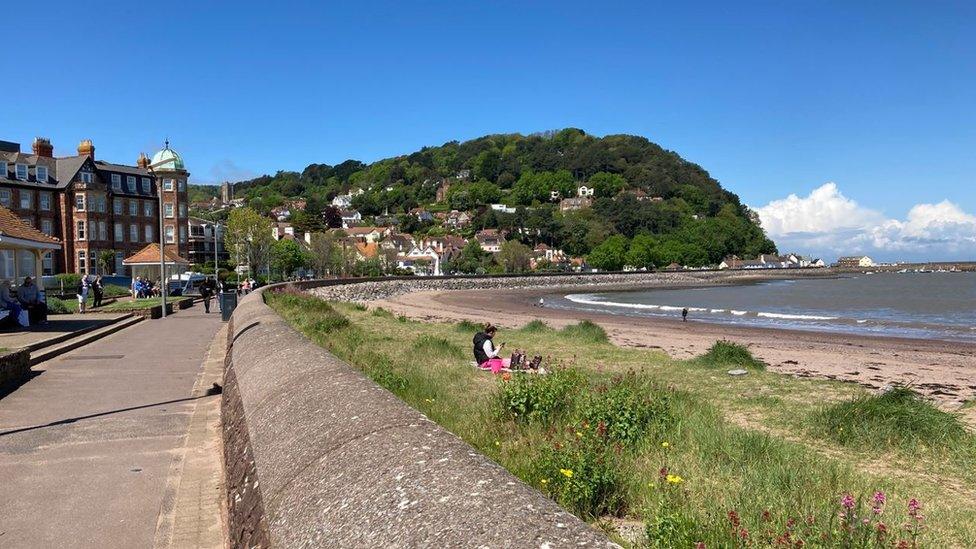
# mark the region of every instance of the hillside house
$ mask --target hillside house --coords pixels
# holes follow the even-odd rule
[[[567,198],[560,201],[559,207],[561,212],[580,210],[590,208],[592,205],[592,199],[588,198],[577,197],[575,198]]]
[[[392,233],[389,227],[362,226],[364,227],[353,227],[346,230],[346,233],[352,238],[359,242],[368,243],[377,243]]]
[[[583,198],[590,197],[594,196],[595,190],[593,187],[589,187],[585,185],[580,185],[577,190],[577,197]]]
[[[838,259],[836,266],[844,268],[867,268],[876,266],[875,262],[868,256],[845,256]]]
[[[496,229],[484,229],[475,234],[475,239],[479,244],[483,250],[492,253],[498,253],[505,240],[504,235]]]
[[[347,229],[353,227],[357,225],[362,222],[362,217],[359,211],[355,210],[340,210],[340,216],[342,220],[342,227]]]

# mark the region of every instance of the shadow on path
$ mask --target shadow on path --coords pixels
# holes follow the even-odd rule
[[[5,431],[0,431],[0,437],[30,431],[56,426],[70,424],[82,420],[95,418],[113,414],[170,404],[191,401],[212,396],[220,393],[212,393],[209,390],[207,394],[197,396],[171,400],[160,402],[124,408],[82,416],[58,420],[51,422],[45,424],[19,428]]]

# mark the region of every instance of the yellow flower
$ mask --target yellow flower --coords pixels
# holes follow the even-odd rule
[[[669,442],[665,441],[661,443],[662,448],[669,448],[670,445]]]
[[[575,433],[578,438],[582,438],[583,434],[583,433],[579,431],[575,431],[577,432]]]
[[[675,484],[676,485],[681,483],[685,480],[684,479],[678,475],[668,474],[666,478],[667,482],[671,484]]]
[[[546,485],[548,483],[548,479],[544,478],[539,482],[543,485]]]
[[[567,477],[568,478],[572,478],[574,472],[570,469],[560,469],[560,473]]]
[[[500,442],[496,440],[494,443],[496,447],[499,446],[500,446]]]

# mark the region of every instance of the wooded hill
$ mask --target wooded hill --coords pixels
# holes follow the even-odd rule
[[[524,136],[519,134],[490,135],[464,142],[455,141],[367,164],[351,159],[337,165],[311,164],[301,173],[284,171],[235,184],[236,197],[246,197],[249,206],[265,213],[293,198],[307,198],[306,212],[294,214],[293,224],[314,229],[321,228],[321,216],[310,214],[327,208],[333,197],[359,188],[366,192],[354,198],[353,205],[365,217],[384,214],[401,216],[403,232],[440,233],[447,232],[435,222],[421,222],[406,213],[420,206],[436,212],[451,209],[473,212],[474,220],[467,233],[483,228],[505,228],[510,236],[531,245],[543,242],[574,255],[587,255],[600,245],[612,247],[609,267],[615,267],[618,261],[638,266],[663,265],[673,261],[688,265],[714,264],[730,253],[745,257],[777,252],[774,243],[765,236],[754,213],[741,204],[737,196],[726,190],[701,167],[639,136],[624,135],[592,136],[577,128]],[[558,191],[561,198],[575,197],[580,184],[595,188],[591,207],[576,211],[560,212],[558,200],[551,200],[551,191]],[[486,207],[495,202],[517,207],[515,214],[501,213]],[[451,184],[444,202],[436,203],[437,190],[445,181]],[[631,257],[618,257],[620,246]]]

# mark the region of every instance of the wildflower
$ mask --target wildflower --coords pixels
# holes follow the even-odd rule
[[[768,510],[764,510],[762,513],[762,519],[764,522],[768,522],[772,520],[771,514]]]
[[[791,529],[795,526],[797,521],[794,518],[790,517],[786,522],[786,527],[787,529]]]
[[[855,505],[855,500],[851,494],[845,494],[841,500],[841,504],[845,509],[852,510]]]
[[[575,431],[577,432],[575,433],[577,437],[578,438],[582,438],[583,434],[583,433],[579,431]]]
[[[921,508],[920,502],[915,498],[911,498],[908,503],[909,515],[914,518],[918,515],[918,512]]]
[[[884,493],[880,491],[876,491],[873,497],[873,501],[877,506],[884,505],[886,501],[886,497]]]
[[[727,515],[730,522],[733,528],[733,530],[737,530],[740,524],[740,518],[736,511],[730,510]]]
[[[597,433],[599,437],[603,438],[606,436],[607,432],[607,427],[605,422],[601,420],[598,424],[597,429]]]
[[[549,482],[547,478],[544,478],[540,480],[540,485],[541,483],[544,487]]]
[[[695,543],[695,549],[706,549],[706,545],[704,542],[700,542],[700,541]]]
[[[667,477],[669,472],[668,467],[664,466],[666,467],[662,467],[659,471],[659,478],[663,480]]]
[[[568,478],[572,478],[574,472],[570,469],[560,469],[560,473],[564,475],[564,476]]]
[[[670,447],[670,446],[669,442],[665,441],[661,443],[661,447],[666,449]]]
[[[675,484],[676,485],[682,483],[684,480],[681,476],[677,475],[668,474],[666,478],[666,481],[671,484]]]
[[[500,446],[500,442],[496,440],[494,443],[496,447]]]

